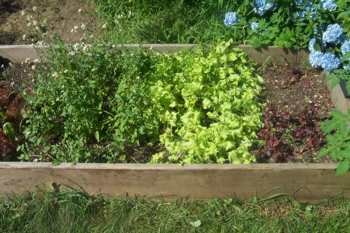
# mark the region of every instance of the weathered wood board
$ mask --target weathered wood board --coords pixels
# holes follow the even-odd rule
[[[275,64],[307,64],[307,54],[304,50],[296,51],[291,50],[272,46],[266,48],[258,49],[252,47],[247,45],[240,45],[242,46],[237,46],[247,53],[250,58],[259,64],[271,62]],[[23,61],[28,58],[33,59],[39,58],[39,55],[43,53],[48,47],[41,47],[30,45],[0,45],[0,56],[8,59],[15,63],[19,63]],[[136,44],[127,44],[123,45],[119,44],[114,46],[114,48],[119,49],[129,49],[142,48],[151,49],[158,52],[163,52],[167,53],[176,52],[181,50],[194,48],[197,45],[193,44],[142,44],[144,45]]]
[[[350,107],[350,99],[346,97],[340,85],[338,84],[334,86],[332,86],[330,82],[327,80],[326,80],[327,84],[330,94],[331,99],[336,109],[344,113],[346,113],[349,111]],[[328,73],[322,73],[322,78],[326,79],[327,74]]]
[[[277,194],[286,194],[301,201],[315,201],[339,195],[350,198],[350,173],[343,176],[336,176],[334,170],[336,166],[332,164],[264,164],[242,165],[192,165],[188,166],[172,165],[113,164],[63,164],[56,166],[46,163],[0,163],[0,194],[22,193],[28,191],[34,191],[38,188],[45,189],[50,189],[53,183],[71,187],[93,194],[101,194],[109,196],[135,196],[155,198],[191,198],[196,199],[219,198],[235,198],[248,199],[256,196],[262,198]]]

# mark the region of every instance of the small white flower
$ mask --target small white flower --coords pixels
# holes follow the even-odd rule
[[[40,47],[46,46],[45,45],[44,41],[37,41],[36,45]]]
[[[70,56],[74,56],[75,54],[75,52],[74,51],[70,51],[69,54]],[[66,73],[66,71],[63,72]],[[67,70],[67,72],[68,72],[68,71]]]
[[[26,64],[30,62],[30,58],[26,57],[28,58],[25,58],[24,63],[26,63]]]
[[[57,78],[58,77],[58,73],[56,72],[55,71],[52,75],[53,78]]]
[[[102,26],[102,29],[106,29],[107,28],[107,24],[105,22]]]
[[[74,30],[78,30],[80,28],[77,26],[78,25],[74,26]]]
[[[36,68],[35,64],[34,66],[33,64],[31,67],[32,70],[35,70]]]
[[[27,27],[32,27],[30,26],[32,25],[30,21],[28,24],[27,22]]]
[[[78,13],[81,13],[82,11],[82,9],[80,7],[78,10]]]
[[[76,51],[79,49],[80,45],[79,43],[75,43],[74,45],[73,43],[73,49]]]
[[[34,59],[33,62],[34,63],[40,63],[40,59],[36,58],[38,59]]]
[[[23,9],[21,12],[21,16],[24,16],[25,15],[25,11]]]
[[[35,12],[37,9],[37,7],[35,6],[31,9]]]
[[[38,24],[39,23],[35,20],[32,21],[34,22],[32,22],[34,26],[37,26]]]
[[[23,35],[22,36],[22,40],[26,40],[26,34],[25,34]]]

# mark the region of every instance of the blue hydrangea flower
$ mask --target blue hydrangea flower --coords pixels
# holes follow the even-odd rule
[[[298,6],[302,6],[303,5],[305,1],[303,0],[295,0],[296,5]]]
[[[330,24],[332,25],[328,25],[326,30],[327,31],[323,32],[322,38],[324,43],[337,43],[341,42],[343,35],[343,28],[338,24]]]
[[[313,50],[309,55],[309,61],[311,66],[315,68],[317,68],[321,67],[323,55],[325,55],[321,52]]]
[[[297,16],[300,18],[305,18],[306,15],[310,16],[312,19],[316,17],[317,15],[317,9],[312,2],[313,1],[307,0],[308,1],[300,0],[296,0],[295,2],[297,6],[300,10],[296,12]]]
[[[257,22],[251,22],[250,26],[252,31],[257,31],[259,27],[259,23]]]
[[[267,0],[255,0],[254,3],[254,12],[261,16],[262,16],[268,11],[273,9],[275,5],[275,4]]]
[[[341,51],[344,56],[345,54],[350,52],[350,40],[346,40],[342,45],[341,47]]]
[[[326,10],[330,11],[334,11],[338,8],[337,7],[336,3],[332,0],[321,0],[321,7]]]
[[[324,53],[321,60],[321,66],[324,70],[329,72],[336,69],[340,67],[341,63],[341,61],[335,54],[331,53],[327,52],[329,53]]]
[[[314,52],[315,50],[316,40],[317,39],[313,38],[309,41],[308,48],[310,52]]]
[[[235,24],[238,23],[238,19],[237,14],[236,12],[227,12],[225,15],[224,23],[226,26],[230,26]]]

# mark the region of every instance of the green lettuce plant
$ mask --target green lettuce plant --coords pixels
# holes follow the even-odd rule
[[[230,42],[220,44],[207,52],[203,48],[193,51],[172,56],[163,56],[155,67],[155,81],[151,89],[152,100],[158,112],[163,128],[163,132],[159,137],[166,150],[152,157],[154,162],[196,163],[249,163],[254,161],[254,157],[249,151],[256,142],[256,133],[261,126],[262,105],[259,100],[259,96],[262,90],[262,78],[255,71],[245,55],[239,50],[233,49]]]

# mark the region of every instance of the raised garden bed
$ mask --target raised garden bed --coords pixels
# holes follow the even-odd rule
[[[132,195],[155,197],[186,197],[197,198],[230,197],[248,198],[254,196],[264,197],[277,194],[287,194],[304,201],[313,201],[337,195],[350,196],[350,186],[349,175],[336,177],[334,171],[336,164],[265,164],[243,165],[194,165],[186,166],[172,165],[96,164],[61,165],[57,167],[46,163],[3,163],[0,167],[0,193],[31,191],[34,187],[43,185],[47,187],[55,183],[79,188],[91,193],[101,193],[109,195]],[[298,122],[298,115],[305,115],[301,110],[302,104],[298,102],[297,90],[304,87],[310,102],[319,106],[321,113],[317,118],[322,119],[322,113],[326,116],[331,106],[329,97],[319,73],[305,72],[291,68],[286,68],[285,63],[301,67],[306,64],[306,53],[289,51],[273,47],[261,50],[257,50],[247,46],[240,47],[258,64],[265,64],[265,73],[270,73],[271,80],[267,80],[268,86],[266,95],[273,101],[279,98],[284,101],[283,91],[277,91],[286,86],[294,85],[289,94],[293,96],[290,106],[285,109],[283,101],[275,106],[283,119],[283,112],[291,112],[293,121],[297,122],[295,128],[305,130]],[[0,46],[0,56],[15,62],[22,62],[27,58],[36,59],[43,48],[37,49],[31,46]],[[142,45],[144,47],[163,52],[172,52],[193,47],[195,45]],[[273,157],[274,162],[299,161],[313,161],[313,159],[295,159],[296,148],[288,149],[280,159]],[[341,108],[345,99],[342,92],[337,91],[337,87],[331,90],[331,96],[334,104]],[[288,78],[285,80],[277,80],[272,76],[273,69],[269,64],[277,64],[280,74],[276,76]],[[136,48],[140,45],[122,45],[117,47]],[[317,140],[319,135],[313,135],[310,140]],[[313,76],[317,77],[321,84],[314,82]],[[311,83],[311,90],[304,86]],[[293,154],[292,158],[288,159],[288,153]],[[312,90],[316,87],[315,94]],[[305,145],[300,145],[302,150]],[[316,91],[320,96],[315,95]]]

